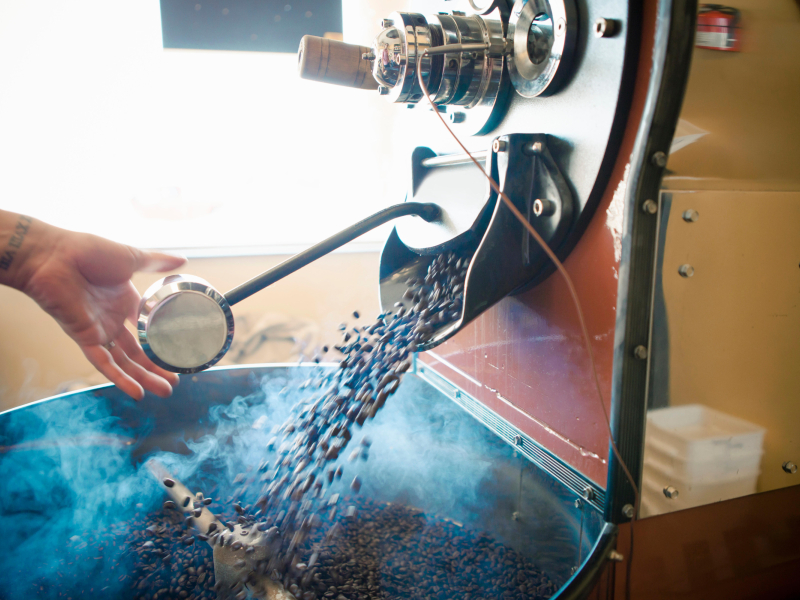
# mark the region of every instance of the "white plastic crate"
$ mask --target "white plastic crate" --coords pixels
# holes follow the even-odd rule
[[[645,442],[659,451],[684,462],[700,462],[722,460],[733,460],[761,454],[765,429],[749,422],[701,405],[686,405],[648,411]]]
[[[765,429],[748,422],[701,405],[687,405],[650,411],[647,418],[642,493],[642,516],[675,511],[750,494],[756,491]],[[663,489],[668,486],[678,489],[678,497],[670,499],[664,496]]]
[[[755,453],[731,453],[724,458],[714,457],[710,459],[686,461],[672,452],[670,447],[653,440],[648,440],[645,445],[644,462],[659,466],[661,470],[683,480],[692,481],[702,481],[706,482],[727,480],[740,474],[744,475],[758,471],[763,451]]]
[[[644,468],[642,490],[642,516],[661,514],[708,504],[755,493],[759,471],[742,472],[726,480],[708,481],[688,481],[669,475],[658,469],[655,465],[645,463]],[[663,491],[666,486],[671,486],[678,490],[678,498],[668,498],[664,495]]]

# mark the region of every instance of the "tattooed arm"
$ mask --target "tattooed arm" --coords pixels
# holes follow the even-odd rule
[[[0,210],[0,283],[20,290],[38,303],[80,347],[89,362],[125,393],[137,399],[142,399],[145,389],[163,397],[169,396],[179,376],[159,368],[147,358],[134,336],[124,325],[125,318],[135,323],[140,296],[129,279],[137,271],[168,271],[181,266],[186,259],[161,253],[144,251],[96,236],[64,230],[29,217]]]

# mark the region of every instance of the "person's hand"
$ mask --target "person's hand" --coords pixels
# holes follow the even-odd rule
[[[31,244],[19,273],[16,287],[36,301],[80,347],[91,364],[125,393],[138,400],[142,398],[145,389],[161,397],[169,396],[179,380],[177,375],[155,365],[145,354],[135,337],[124,325],[126,318],[135,324],[141,297],[130,280],[135,271],[161,272],[174,269],[185,263],[187,259],[161,253],[144,251],[92,235],[66,231],[34,220],[26,244]]]

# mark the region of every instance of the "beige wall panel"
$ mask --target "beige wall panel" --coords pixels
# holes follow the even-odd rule
[[[800,474],[788,475],[781,469],[784,461],[800,462],[800,266],[800,192],[674,192],[664,249],[663,284],[670,339],[670,398],[673,405],[700,403],[767,428],[758,486],[759,492],[800,483]],[[680,215],[689,208],[699,212],[699,221],[687,224]],[[677,271],[681,264],[690,264],[696,269],[692,278],[681,277]]]
[[[665,187],[672,189],[750,189],[753,181],[759,181],[759,189],[799,189],[800,171],[797,166],[800,144],[800,6],[792,0],[739,0],[733,5],[741,11],[741,52],[729,52],[696,48],[693,53],[690,77],[680,118],[708,133],[698,140],[670,156]]]
[[[254,323],[266,315],[310,321],[319,328],[320,343],[338,342],[337,325],[348,318],[354,309],[361,310],[367,318],[379,313],[378,288],[378,253],[337,253],[324,258],[234,306],[233,311],[238,324],[245,318]],[[19,292],[0,286],[0,392],[0,411],[57,393],[65,383],[75,380],[100,383],[104,381],[83,356],[80,350],[62,331],[59,326],[32,301]],[[262,256],[206,259],[193,259],[179,271],[200,276],[224,292],[284,260],[286,256]],[[163,275],[155,274],[137,274],[133,280],[140,293]]]

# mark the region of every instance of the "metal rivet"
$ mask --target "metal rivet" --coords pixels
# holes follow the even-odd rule
[[[532,211],[536,217],[547,216],[552,216],[556,211],[556,205],[553,201],[546,199],[536,199],[532,206]]]
[[[621,562],[624,560],[624,556],[616,550],[612,550],[609,554],[609,560],[613,561],[614,562]]]
[[[379,95],[388,95],[390,92],[389,88],[385,86],[381,85],[378,86],[378,91]]]
[[[362,53],[362,57],[361,55],[362,60],[372,61],[376,58],[374,54],[371,52],[365,52],[367,53]]]
[[[534,142],[528,145],[527,145],[525,149],[527,152],[536,154],[541,152],[543,147],[541,142]]]
[[[464,122],[466,118],[466,114],[463,112],[457,111],[459,112],[454,112],[449,114],[449,120],[453,123],[460,123]]]
[[[600,18],[595,21],[594,30],[594,35],[598,38],[608,38],[614,36],[618,28],[618,22],[611,19]]]
[[[658,151],[653,154],[651,159],[654,165],[661,167],[665,167],[667,163],[667,156],[663,151]]]
[[[585,500],[590,501],[594,500],[595,498],[595,491],[592,487],[586,486],[583,491],[583,496]]]
[[[788,461],[783,463],[782,467],[785,472],[791,474],[796,474],[798,469],[797,465],[793,462],[792,461]]]
[[[643,212],[650,214],[656,214],[658,211],[658,206],[656,202],[650,199],[643,201],[642,208]]]
[[[672,486],[666,486],[663,490],[664,496],[670,499],[676,499],[679,495],[679,490]]]
[[[386,29],[391,27],[394,25],[394,21],[391,19],[383,19],[380,21],[380,25],[382,29]]]
[[[646,346],[642,345],[637,345],[633,350],[633,356],[638,359],[642,360],[647,359],[648,355],[648,350]]]
[[[696,210],[690,209],[682,212],[682,217],[684,221],[692,223],[697,221],[699,217],[699,213]]]
[[[622,507],[622,514],[627,518],[633,518],[634,514],[634,509],[633,505],[629,504],[627,504]]]
[[[499,139],[493,140],[492,149],[495,153],[505,152],[507,148],[507,141]]]
[[[517,446],[522,446],[523,442],[523,440],[521,436],[520,435],[516,435],[514,438],[514,444]]]
[[[694,272],[694,268],[689,264],[684,264],[679,267],[678,271],[681,276],[685,278],[689,278],[693,276]]]

